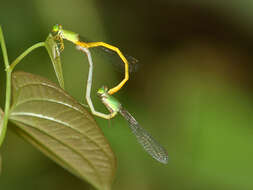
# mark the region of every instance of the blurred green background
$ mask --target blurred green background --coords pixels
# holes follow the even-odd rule
[[[109,141],[117,157],[118,167],[113,189],[130,190],[141,189],[150,190],[157,189],[192,190],[248,190],[253,189],[253,77],[253,2],[249,0],[221,2],[217,0],[202,1],[192,0],[178,2],[166,0],[140,1],[131,0],[125,1],[110,0],[104,1],[84,0],[68,1],[50,0],[37,1],[1,1],[0,22],[3,28],[9,56],[11,62],[26,49],[37,42],[45,40],[53,25],[60,22],[66,29],[75,31],[88,38],[97,41],[104,41],[119,47],[122,51],[139,59],[140,65],[138,72],[131,75],[128,83],[116,96],[129,111],[167,150],[169,155],[169,165],[161,165],[144,152],[129,130],[126,122],[119,116],[109,122],[99,118],[96,119]],[[21,139],[10,130],[1,150],[3,169],[0,179],[0,189],[7,190],[45,190],[92,189],[89,185],[76,178],[50,160],[32,146]],[[72,96],[81,101],[87,76],[88,65],[86,59],[71,43],[65,43],[65,50],[62,55],[62,60],[66,89]],[[94,105],[101,111],[107,111],[96,96],[94,91],[103,85],[113,86],[123,78],[123,74],[113,69],[109,59],[94,54],[95,70],[93,93]],[[45,49],[40,48],[34,51],[15,68],[47,77],[56,82],[52,65]],[[1,53],[0,76],[1,108],[4,104],[5,74]]]

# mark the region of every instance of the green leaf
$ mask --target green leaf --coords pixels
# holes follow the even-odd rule
[[[62,66],[60,58],[60,51],[57,44],[54,39],[52,35],[50,34],[49,34],[45,42],[47,50],[53,65],[58,81],[60,85],[60,87],[64,89],[64,79],[62,70]]]
[[[105,137],[93,118],[79,103],[55,84],[39,76],[23,72],[15,72],[12,76],[13,101],[10,113],[10,120],[17,124],[16,131],[27,140],[56,162],[80,178],[85,179],[98,189],[106,190],[111,188],[116,168],[116,159]]]

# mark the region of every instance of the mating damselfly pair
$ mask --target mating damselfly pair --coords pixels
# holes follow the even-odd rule
[[[92,113],[97,116],[106,119],[111,119],[119,113],[128,121],[130,128],[132,132],[136,137],[138,142],[141,144],[145,151],[149,153],[153,158],[162,163],[167,164],[168,160],[168,156],[166,151],[147,131],[143,129],[135,119],[121,104],[117,99],[111,96],[122,88],[129,78],[129,67],[132,68],[136,66],[137,60],[130,56],[124,56],[118,48],[109,44],[102,42],[84,42],[78,33],[63,29],[62,25],[57,24],[53,28],[52,33],[53,31],[55,40],[59,42],[59,48],[61,52],[64,48],[63,40],[67,40],[75,44],[77,49],[83,52],[87,55],[89,63],[89,71],[86,89],[86,100]],[[110,89],[104,86],[97,91],[97,93],[103,103],[109,111],[111,113],[106,114],[99,112],[95,110],[90,96],[91,92],[92,85],[93,65],[92,57],[89,48],[93,48],[96,47],[105,52],[110,56],[117,54],[120,58],[124,64],[125,76],[123,80],[116,86]]]

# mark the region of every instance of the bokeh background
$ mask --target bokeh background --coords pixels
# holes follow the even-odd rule
[[[190,190],[248,190],[253,189],[253,36],[253,2],[249,0],[235,1],[222,1],[216,0],[202,1],[194,0],[180,1],[160,0],[138,1],[133,0],[123,1],[111,0],[103,1],[85,0],[67,1],[63,0],[23,1],[8,1],[2,0],[0,4],[0,23],[3,28],[9,56],[11,61],[26,49],[37,42],[45,40],[53,25],[60,22],[66,29],[73,30],[90,39],[97,41],[103,41],[116,45],[124,52],[137,58],[140,63],[139,70],[131,75],[128,83],[116,96],[129,111],[169,152],[169,164],[165,165],[158,163],[143,151],[127,127],[127,122],[119,116],[109,122],[99,118],[95,118],[110,143],[117,157],[118,167],[113,189],[129,190],[141,189],[150,190],[157,189]],[[0,179],[0,189],[7,190],[44,190],[93,189],[88,184],[79,180],[50,160],[32,146],[13,133],[10,125],[4,145],[1,149],[3,169]],[[62,55],[62,59],[66,90],[79,101],[83,101],[84,86],[86,82],[88,65],[83,55],[76,51],[72,43],[65,43],[65,50]],[[114,86],[124,75],[116,71],[108,58],[94,53],[95,71],[93,91],[93,99],[97,108],[101,111],[107,111],[95,95],[95,90],[103,85]],[[39,74],[57,82],[49,57],[44,49],[40,48],[34,51],[19,64],[16,69]],[[4,104],[5,76],[3,60],[1,55],[0,74],[0,98],[2,108]]]

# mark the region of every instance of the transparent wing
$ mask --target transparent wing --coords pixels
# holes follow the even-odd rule
[[[96,48],[98,49],[96,50],[106,52],[107,54],[111,56],[111,59],[114,59],[113,63],[117,63],[119,65],[121,73],[122,72],[124,72],[124,67],[125,67],[124,63],[120,58],[116,52],[112,51],[112,50],[102,46],[100,46]],[[137,59],[129,55],[124,54],[124,55],[128,62],[129,66],[129,72],[135,72],[137,71],[139,66],[138,61]],[[103,52],[99,53],[101,54]]]
[[[164,164],[167,164],[168,160],[168,156],[166,150],[150,135],[147,131],[143,129],[129,112],[123,108],[121,108],[120,113],[129,123],[130,124],[129,126],[133,133],[136,137],[138,142],[142,145],[146,152],[147,152],[155,159],[160,162]]]
[[[99,46],[91,49],[90,50],[96,54],[103,56],[103,58],[114,65],[116,66],[114,67],[118,69],[117,70],[123,73],[124,73],[124,69],[125,67],[124,63],[120,58],[116,52],[112,50],[102,46]],[[129,55],[124,54],[124,55],[127,60],[129,64],[129,72],[135,72],[138,70],[139,66],[139,64],[137,59]],[[88,39],[81,36],[80,35],[80,40],[86,42],[95,42]]]

